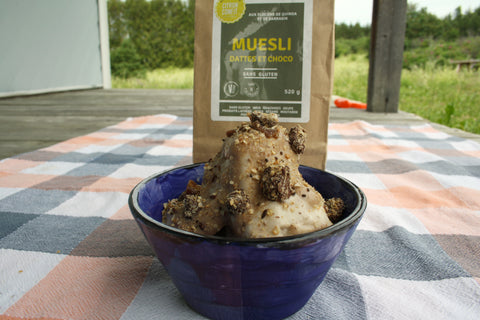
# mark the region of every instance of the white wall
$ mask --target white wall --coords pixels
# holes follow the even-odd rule
[[[77,89],[103,87],[110,88],[110,68],[108,50],[108,25],[106,11],[106,0],[0,0],[0,96],[8,96]]]

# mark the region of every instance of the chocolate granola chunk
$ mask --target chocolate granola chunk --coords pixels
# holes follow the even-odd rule
[[[183,201],[184,199],[187,195],[198,195],[200,192],[201,188],[202,187],[195,182],[196,181],[190,180],[189,180],[185,191],[179,196],[179,200]]]
[[[267,114],[256,111],[253,112],[248,114],[252,124],[255,123],[259,123],[259,125],[269,128],[271,128],[277,125],[278,123],[278,115],[274,113]]]
[[[289,132],[289,140],[292,150],[297,154],[301,154],[303,153],[305,149],[306,135],[305,129],[304,129],[299,125],[296,126],[291,128]]]
[[[256,111],[248,114],[251,122],[249,126],[254,129],[264,133],[267,138],[278,138],[279,134],[279,130],[277,126],[278,122],[278,115],[273,113],[267,114]]]
[[[180,208],[181,206],[181,202],[177,199],[173,199],[168,202],[164,204],[164,210],[162,214],[162,219],[164,223],[168,220],[168,215],[172,215],[171,216],[175,215]]]
[[[235,134],[236,130],[234,129],[230,130],[229,129],[226,133],[226,136],[229,137],[233,136]]]
[[[340,198],[330,198],[325,201],[324,206],[326,212],[328,217],[332,223],[335,223],[341,220],[343,211],[345,207],[343,200]]]
[[[235,190],[227,195],[226,204],[227,211],[231,214],[235,215],[239,215],[244,213],[248,210],[249,206],[249,199],[248,197],[243,190]]]
[[[183,200],[184,208],[184,216],[187,218],[192,218],[203,206],[203,200],[201,196],[198,195],[186,194]]]
[[[263,195],[269,200],[274,201],[282,201],[287,199],[294,194],[294,189],[290,181],[290,170],[288,166],[276,165],[272,166],[266,167],[261,178],[261,186]]]

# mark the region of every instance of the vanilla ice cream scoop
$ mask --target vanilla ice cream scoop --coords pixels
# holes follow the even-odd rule
[[[340,199],[331,199],[327,200],[304,180],[299,171],[299,155],[305,150],[306,131],[298,125],[289,130],[279,125],[277,114],[249,113],[250,123],[244,123],[236,129],[228,132],[220,152],[206,164],[203,181],[200,186],[191,181],[183,194],[177,199],[172,200],[166,204],[163,214],[163,222],[172,226],[196,233],[212,235],[219,234],[244,238],[255,238],[274,237],[294,235],[322,229],[331,225],[341,214],[344,202]]]

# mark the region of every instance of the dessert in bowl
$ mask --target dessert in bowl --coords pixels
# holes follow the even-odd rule
[[[331,173],[311,167],[301,166],[291,167],[291,162],[281,162],[280,151],[275,149],[274,154],[259,154],[257,145],[254,156],[244,170],[230,172],[227,168],[219,168],[218,155],[207,163],[199,163],[181,167],[157,174],[142,181],[130,192],[129,205],[135,219],[150,245],[189,306],[201,314],[213,319],[282,319],[296,312],[305,305],[319,285],[355,230],[366,208],[366,198],[362,191],[350,181]],[[229,133],[219,157],[234,160],[225,149],[229,139],[238,139],[237,132],[250,129],[240,126],[235,133]],[[308,219],[321,219],[320,223],[311,222],[305,223],[298,216]],[[258,176],[252,173],[251,163],[256,165]],[[266,139],[282,139],[282,134],[274,135]],[[278,125],[270,121],[267,128],[273,129]],[[255,187],[246,180],[256,181],[259,187]],[[306,196],[307,189],[312,192],[313,196]],[[269,165],[259,165],[260,159]],[[260,120],[260,125],[266,124],[265,120]],[[248,177],[242,175],[238,172],[247,173]],[[289,178],[284,177],[289,170]]]

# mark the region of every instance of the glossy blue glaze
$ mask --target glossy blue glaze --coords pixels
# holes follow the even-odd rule
[[[308,167],[300,167],[301,173],[308,182],[327,198],[340,197],[345,201],[346,208],[343,220],[328,228],[307,234],[289,237],[248,240],[210,236],[203,236],[172,228],[161,223],[161,213],[165,202],[176,197],[185,190],[188,180],[200,182],[203,175],[203,164],[196,164],[175,169],[146,179],[134,188],[130,194],[129,203],[132,214],[161,262],[190,307],[200,313],[212,319],[282,319],[296,312],[304,306],[326,275],[331,266],[342,250],[357,226],[366,208],[366,199],[362,191],[349,181],[327,172]]]

